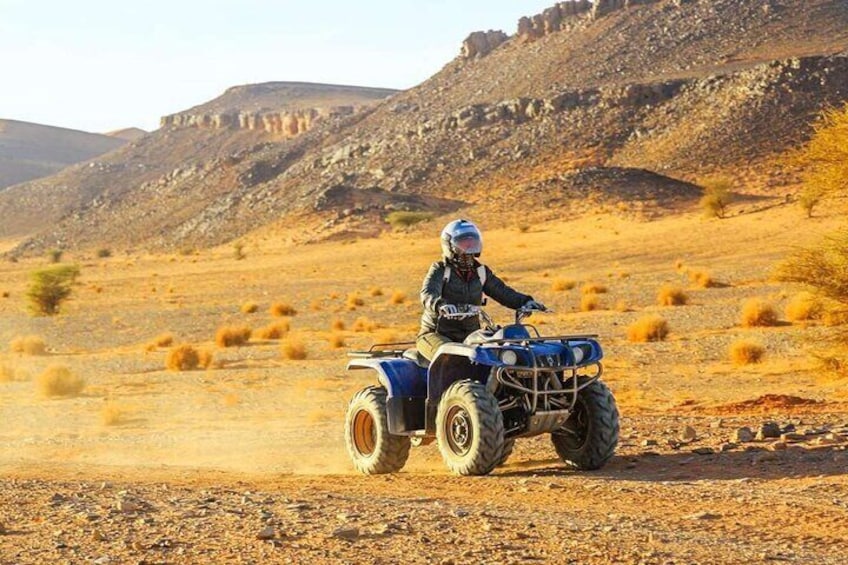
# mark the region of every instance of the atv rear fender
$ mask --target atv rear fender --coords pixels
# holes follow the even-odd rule
[[[378,381],[387,391],[387,411],[389,432],[398,435],[407,435],[425,429],[425,409],[427,394],[427,370],[408,359],[402,358],[358,358],[350,361],[347,366],[348,370],[372,369],[376,372]]]

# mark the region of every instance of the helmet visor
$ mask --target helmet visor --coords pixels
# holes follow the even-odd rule
[[[482,242],[478,234],[471,232],[472,233],[468,233],[458,234],[452,238],[452,244],[457,251],[464,254],[475,255],[479,255],[482,250]]]

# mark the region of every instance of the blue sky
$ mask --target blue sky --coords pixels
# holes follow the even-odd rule
[[[0,0],[0,117],[99,132],[132,126],[155,130],[159,116],[179,111],[216,97],[230,85],[287,80],[407,88],[425,80],[458,54],[461,41],[474,29],[502,29],[512,35],[519,16],[536,14],[556,1],[465,0],[344,2],[337,0],[303,2],[280,0],[133,2],[89,0],[70,1]]]

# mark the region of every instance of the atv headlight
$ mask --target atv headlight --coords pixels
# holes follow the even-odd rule
[[[503,350],[500,354],[500,360],[504,363],[508,365],[516,365],[518,361],[518,356],[516,352],[511,350]]]
[[[576,365],[582,362],[584,358],[584,350],[579,347],[571,347],[572,353],[574,360],[574,364]]]

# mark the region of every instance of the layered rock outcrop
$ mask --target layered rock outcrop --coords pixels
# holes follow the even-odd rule
[[[311,129],[316,121],[327,118],[335,118],[347,116],[356,112],[355,106],[335,106],[328,109],[317,109],[313,108],[299,110],[275,112],[234,112],[215,114],[205,114],[181,113],[161,117],[160,126],[164,128],[190,128],[263,130],[268,133],[293,137],[301,134]]]
[[[462,57],[469,59],[485,56],[509,38],[502,30],[490,30],[485,32],[481,31],[472,32],[464,41],[462,47]]]

